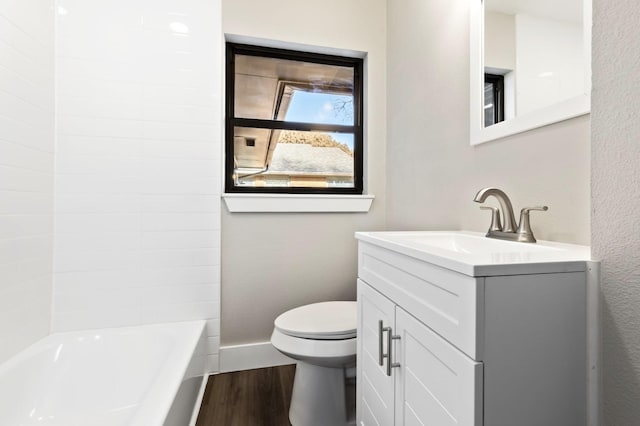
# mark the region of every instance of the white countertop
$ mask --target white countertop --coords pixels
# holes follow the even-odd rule
[[[471,276],[487,276],[584,271],[588,268],[587,263],[592,260],[589,246],[585,246],[546,241],[539,241],[535,243],[524,243],[488,238],[482,233],[466,231],[406,231],[402,232],[357,232],[355,235],[358,240],[384,248]]]

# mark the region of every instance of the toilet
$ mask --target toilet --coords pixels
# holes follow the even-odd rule
[[[271,339],[272,345],[281,352],[297,361],[289,418],[292,426],[338,426],[355,424],[355,375],[357,312],[356,302],[344,301],[333,301],[306,305],[287,311],[276,318]]]

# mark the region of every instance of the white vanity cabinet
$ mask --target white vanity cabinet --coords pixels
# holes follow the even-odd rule
[[[362,330],[359,350],[359,382],[360,424],[367,425],[410,425],[431,424],[443,426],[481,424],[481,401],[476,401],[476,397],[482,395],[482,364],[474,361],[455,348],[407,312],[363,282],[358,281],[358,297],[360,309],[359,331]],[[380,344],[383,354],[388,354],[388,337],[400,336],[392,346],[392,360],[380,355]],[[380,321],[383,321],[384,331],[380,332]],[[398,363],[398,367],[388,369],[390,365]]]
[[[470,274],[462,263],[442,261],[432,253],[425,255],[402,245],[378,243],[376,233],[358,233],[359,245],[357,387],[357,425],[518,426],[583,426],[587,424],[587,261],[534,263],[504,267],[475,268]]]

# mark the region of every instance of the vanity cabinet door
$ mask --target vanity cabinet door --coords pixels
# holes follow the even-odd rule
[[[383,328],[390,327],[395,330],[395,323],[394,319],[395,309],[395,304],[362,281],[358,279],[358,328],[357,367],[357,424],[361,426],[388,425],[394,425],[394,370],[391,376],[387,375],[387,366],[388,358],[383,358],[380,366],[380,346],[382,342],[382,353],[387,354],[389,350],[387,346],[387,331],[380,332],[380,320]]]
[[[401,367],[394,369],[396,394],[395,413],[395,425],[482,426],[482,413],[483,367],[481,363],[472,360],[401,308],[396,307],[396,325],[394,332],[401,337],[395,344],[394,362],[398,362]]]

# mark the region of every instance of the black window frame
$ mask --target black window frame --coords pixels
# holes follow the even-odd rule
[[[363,87],[363,66],[364,62],[362,58],[340,56],[227,42],[226,47],[225,109],[225,192],[255,194],[265,193],[276,194],[329,194],[362,195],[364,190],[363,175],[364,142],[363,115],[364,94]],[[255,56],[339,66],[350,67],[354,70],[353,104],[354,125],[341,125],[295,122],[235,117],[235,55]],[[234,127],[248,127],[268,129],[303,131],[319,131],[353,133],[354,137],[353,157],[354,161],[354,188],[328,187],[324,188],[308,187],[259,187],[235,186],[233,177],[234,171]]]
[[[485,84],[492,84],[493,89],[494,109],[494,115],[493,113],[494,120],[494,124],[504,121],[504,75],[485,73],[484,76],[484,80]]]

